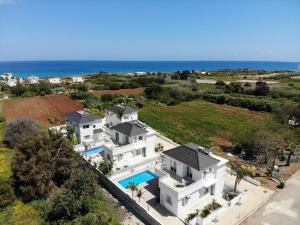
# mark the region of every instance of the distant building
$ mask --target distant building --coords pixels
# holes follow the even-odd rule
[[[13,74],[11,73],[3,73],[5,74],[1,75],[1,79],[2,77],[4,80],[8,80],[7,81],[12,79],[13,78]]]
[[[146,75],[148,73],[144,72],[135,72],[135,74],[140,75]]]
[[[300,65],[299,63],[297,70],[297,72],[300,72]]]
[[[39,83],[39,77],[35,76],[29,76],[28,79],[28,83],[31,84],[35,84]]]
[[[74,76],[76,77],[72,77],[72,81],[75,83],[80,83],[84,82],[84,79],[80,76]]]
[[[61,83],[61,79],[56,77],[57,78],[50,78],[48,79],[49,83],[54,84],[60,84]]]

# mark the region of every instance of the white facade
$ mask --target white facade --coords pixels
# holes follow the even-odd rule
[[[61,83],[61,79],[59,78],[50,78],[48,79],[49,83],[54,84],[60,84]]]
[[[13,78],[13,74],[11,73],[3,73],[5,74],[1,75],[1,79],[2,77],[4,80],[8,80],[7,81],[12,79]]]
[[[129,121],[138,120],[138,112],[133,112],[129,114],[124,114],[120,119],[116,113],[110,111],[106,110],[106,123],[109,127],[114,126],[121,123],[127,122]]]
[[[77,77],[72,77],[72,82],[76,83],[80,83],[84,82],[84,79],[80,76],[75,76]]]
[[[103,118],[99,118],[89,122],[79,123],[73,121],[68,119],[66,123],[66,125],[72,127],[75,133],[79,144],[83,144],[93,142],[100,140],[103,132],[104,123],[104,119]],[[87,112],[81,111],[77,111],[80,113],[85,113]]]
[[[156,169],[156,172],[159,176],[160,200],[160,204],[175,215],[177,216],[189,210],[199,203],[213,198],[217,195],[221,196],[223,192],[224,184],[225,167],[227,160],[214,155],[210,155],[214,158],[220,160],[218,164],[202,171],[197,170],[170,157],[165,154],[165,162],[161,167]]]
[[[28,83],[31,84],[35,84],[39,83],[39,77],[35,76],[29,76],[28,79]]]
[[[108,148],[107,149],[104,154],[104,158],[110,163],[117,167],[125,166],[134,163],[141,161],[154,155],[155,153],[155,132],[152,130],[147,130],[147,133],[129,137],[118,131],[112,130],[111,138],[115,142],[116,146]]]

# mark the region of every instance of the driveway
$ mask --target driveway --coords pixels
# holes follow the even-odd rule
[[[287,181],[286,186],[283,190],[280,190],[272,196],[270,200],[261,208],[249,217],[242,225],[299,225],[300,223],[300,171],[299,171]]]

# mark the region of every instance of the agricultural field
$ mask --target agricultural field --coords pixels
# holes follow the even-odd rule
[[[175,106],[159,105],[151,104],[141,110],[139,116],[141,120],[175,141],[182,144],[189,142],[194,142],[204,146],[229,146],[241,137],[246,132],[259,126],[264,126],[266,127],[279,125],[273,122],[271,114],[252,111],[245,109],[224,105],[219,105],[200,100],[195,100],[197,101],[185,102]]]
[[[106,94],[123,94],[127,95],[132,94],[143,94],[144,92],[144,88],[142,87],[138,88],[127,89],[111,90],[102,90],[90,92],[94,95],[99,96]]]
[[[57,95],[52,95],[48,96],[40,96],[27,98],[23,98],[4,101],[3,108],[3,113],[7,121],[11,121],[18,118],[30,118],[40,123],[44,127],[50,127],[49,119],[55,119],[58,121],[64,121],[66,114],[70,112],[78,110],[83,109],[83,105],[77,101],[73,100],[67,96]]]

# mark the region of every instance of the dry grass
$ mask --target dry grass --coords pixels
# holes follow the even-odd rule
[[[3,113],[7,121],[11,121],[18,118],[30,118],[36,121],[46,128],[50,126],[49,122],[49,118],[55,118],[61,121],[65,121],[65,115],[70,112],[79,110],[83,109],[83,105],[77,101],[73,100],[67,96],[57,95],[53,95],[49,96],[42,96],[10,100],[4,101]]]
[[[143,94],[144,92],[144,88],[140,87],[140,88],[125,89],[115,90],[103,90],[90,92],[94,95],[99,96],[106,94],[123,94],[127,95],[132,94]]]

